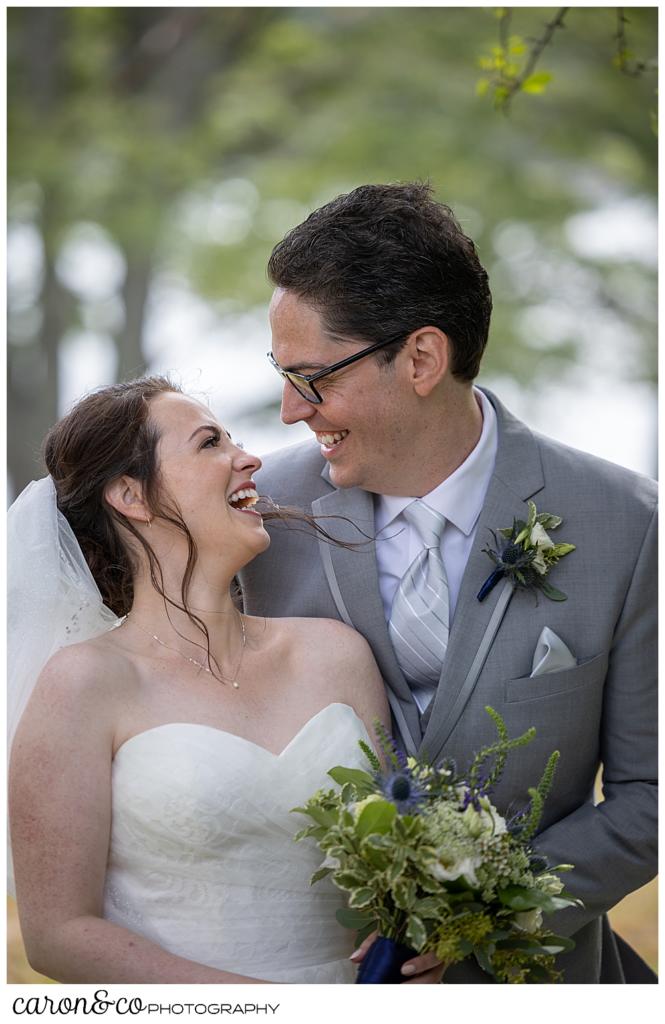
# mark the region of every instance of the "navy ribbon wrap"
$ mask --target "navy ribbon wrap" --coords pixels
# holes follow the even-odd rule
[[[404,982],[405,978],[400,972],[402,965],[418,954],[412,949],[387,938],[379,936],[370,948],[360,965],[355,984],[396,984]]]
[[[505,574],[505,569],[500,567],[495,569],[485,581],[477,596],[478,601],[482,602]]]

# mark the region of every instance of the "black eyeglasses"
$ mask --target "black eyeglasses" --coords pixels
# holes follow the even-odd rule
[[[276,361],[270,351],[266,354],[271,364],[284,380],[288,381],[304,399],[314,404],[322,404],[323,399],[319,392],[314,386],[314,382],[354,363],[368,355],[382,348],[401,340],[402,336],[398,338],[393,338],[382,341],[364,349],[347,358],[322,369],[311,375],[305,375],[283,369]]]

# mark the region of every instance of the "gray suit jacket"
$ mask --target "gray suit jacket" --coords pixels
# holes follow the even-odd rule
[[[511,736],[535,725],[538,737],[513,755],[493,799],[507,814],[526,803],[526,786],[536,784],[550,751],[560,749],[561,759],[537,842],[552,864],[573,863],[576,870],[565,877],[567,888],[584,901],[584,909],[567,909],[550,921],[557,932],[575,936],[576,950],[559,958],[567,983],[624,982],[621,960],[603,913],[654,876],[657,870],[656,547],[656,491],[655,482],[531,432],[488,393],[498,415],[499,440],[496,464],[462,583],[438,690],[422,719],[394,656],[381,603],[373,542],[355,550],[327,545],[294,525],[272,525],[272,546],[244,570],[241,581],[249,614],[338,618],[354,626],[370,643],[386,684],[395,727],[406,747],[437,759],[446,754],[465,767],[474,751],[494,738],[494,726],[483,708],[489,703],[503,715]],[[362,489],[334,489],[315,442],[306,442],[269,455],[257,479],[259,490],[281,504],[308,508],[317,516],[346,516],[321,522],[340,540],[362,541],[353,523],[373,537],[373,497]],[[514,517],[526,518],[528,499],[564,520],[555,537],[577,546],[553,571],[552,583],[569,597],[559,603],[499,584],[482,604],[475,597],[493,565],[482,549],[491,539],[489,530],[511,526]],[[576,667],[530,678],[534,650],[543,627],[548,626],[563,640],[578,661]],[[488,979],[473,963],[467,962],[448,971],[445,982],[482,982]],[[602,763],[604,802],[594,805],[594,780]],[[312,651],[313,681],[316,677],[316,651]]]

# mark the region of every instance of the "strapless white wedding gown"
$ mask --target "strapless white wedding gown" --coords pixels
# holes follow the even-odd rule
[[[365,726],[350,706],[338,703],[329,705],[308,721],[278,756],[232,733],[203,725],[178,723],[158,726],[128,739],[118,750],[113,763],[111,840],[105,890],[104,917],[142,935],[174,954],[210,966],[254,978],[286,983],[353,983],[356,969],[349,961],[355,933],[337,924],[334,911],[345,904],[345,897],[327,878],[310,887],[309,880],[324,858],[313,840],[295,843],[292,836],[311,820],[289,810],[304,803],[317,789],[334,786],[326,771],[335,765],[361,766],[365,762],[357,740],[369,740]]]

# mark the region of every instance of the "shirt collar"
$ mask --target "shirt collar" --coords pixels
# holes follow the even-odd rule
[[[439,513],[466,535],[470,535],[479,517],[495,464],[498,436],[496,412],[489,400],[482,391],[474,387],[473,391],[480,404],[483,417],[483,427],[478,443],[463,463],[446,479],[421,499],[430,507]],[[375,527],[377,534],[396,519],[415,498],[389,495],[375,495]]]

